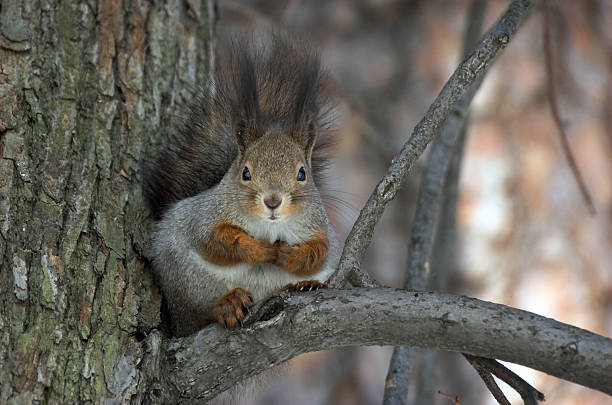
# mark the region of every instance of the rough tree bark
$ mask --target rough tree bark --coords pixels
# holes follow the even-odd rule
[[[168,128],[175,103],[182,98],[187,86],[205,86],[212,64],[212,32],[214,13],[212,0],[101,0],[95,1],[5,0],[0,3],[0,264],[0,403],[102,403],[127,403],[145,388],[142,337],[160,324],[160,296],[146,268],[151,221],[140,194],[142,160]]]

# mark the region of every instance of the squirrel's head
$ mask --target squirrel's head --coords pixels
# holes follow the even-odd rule
[[[254,131],[250,129],[239,129],[237,136],[239,151],[238,157],[234,165],[233,176],[239,194],[235,198],[244,211],[264,221],[272,223],[279,223],[306,210],[305,204],[320,203],[317,189],[313,181],[311,159],[315,136],[314,132],[308,134],[291,132],[274,131],[264,134],[254,141],[247,139],[246,131]]]
[[[321,178],[321,147],[312,158],[316,137],[325,131],[325,124],[327,101],[322,95],[324,75],[321,69],[318,56],[310,49],[280,35],[273,35],[269,46],[259,47],[250,41],[236,43],[231,47],[228,63],[218,70],[216,86],[216,105],[222,112],[224,130],[233,134],[237,147],[237,156],[230,173],[237,188],[237,201],[242,211],[272,223],[279,223],[304,211],[307,205],[322,204],[313,177]]]

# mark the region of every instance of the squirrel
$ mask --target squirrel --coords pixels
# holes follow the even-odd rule
[[[175,336],[189,335],[214,321],[226,327],[236,327],[254,303],[282,289],[297,290],[312,290],[323,287],[334,270],[339,252],[334,231],[329,222],[319,189],[328,160],[329,132],[329,101],[322,96],[324,74],[317,55],[309,47],[274,34],[270,43],[258,46],[252,41],[236,40],[230,47],[229,57],[218,65],[208,93],[197,95],[187,109],[167,147],[160,152],[145,176],[143,191],[156,222],[153,238],[152,261],[155,276],[164,296]]]

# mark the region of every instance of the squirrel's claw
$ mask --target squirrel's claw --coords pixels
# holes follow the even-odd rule
[[[232,328],[237,326],[239,321],[248,313],[248,308],[254,304],[252,296],[249,292],[241,288],[236,288],[229,291],[217,300],[212,310],[214,318],[218,323],[226,327]]]
[[[293,284],[289,284],[282,288],[281,291],[303,292],[310,291],[314,291],[320,289],[325,289],[329,287],[327,285],[316,280],[304,280],[306,281],[301,281]]]

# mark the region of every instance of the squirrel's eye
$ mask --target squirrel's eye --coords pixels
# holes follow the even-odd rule
[[[245,166],[242,173],[242,180],[246,181],[250,181],[251,179],[251,175],[249,169]]]
[[[306,179],[306,173],[304,167],[301,167],[298,172],[297,179],[297,181],[305,181]]]

